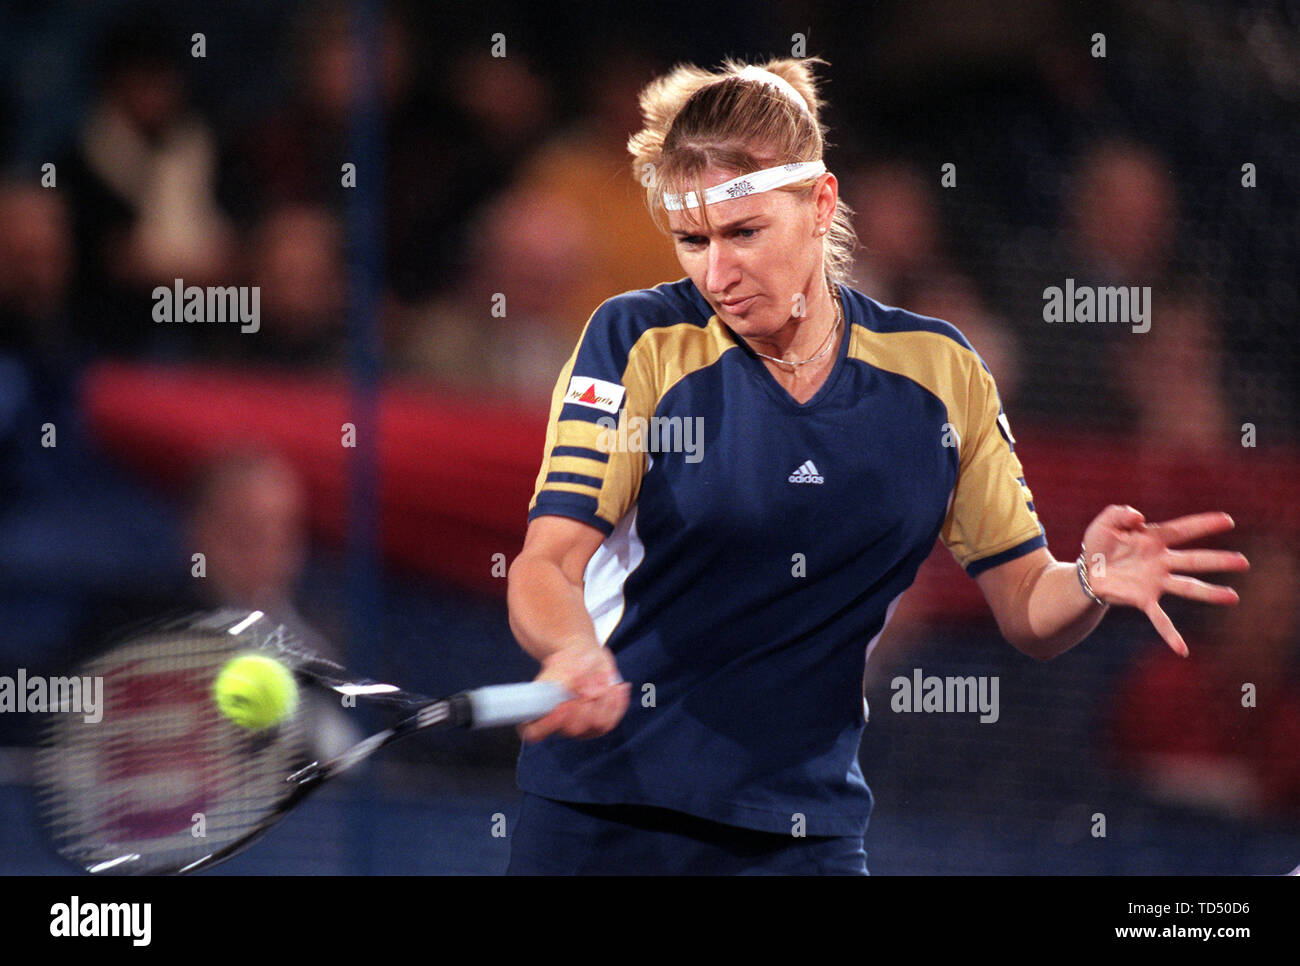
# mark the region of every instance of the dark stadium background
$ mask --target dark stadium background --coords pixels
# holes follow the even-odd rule
[[[1152,519],[1203,509],[1227,509],[1240,524],[1232,545],[1269,564],[1237,580],[1244,602],[1231,619],[1168,603],[1207,675],[1189,682],[1141,616],[1116,613],[1069,655],[1038,665],[1003,643],[977,592],[940,546],[871,662],[862,765],[877,800],[866,843],[872,873],[1280,874],[1300,862],[1300,785],[1297,734],[1297,475],[1297,102],[1300,97],[1300,8],[1283,2],[1121,2],[657,3],[294,4],[271,0],[165,4],[8,0],[0,9],[0,671],[60,672],[117,625],[196,598],[190,563],[195,476],[219,453],[275,454],[296,478],[309,554],[290,580],[295,612],[357,670],[430,693],[531,675],[506,626],[501,562],[518,552],[553,379],[591,309],[617,291],[678,278],[667,242],[654,235],[624,154],[639,86],[674,62],[789,56],[795,43],[826,60],[830,165],[859,218],[858,287],[882,301],[946,318],[964,331],[994,372],[1054,554],[1073,559],[1084,524],[1108,502],[1134,503]],[[515,818],[512,733],[414,740],[312,802],[222,871],[250,873],[500,873],[508,840],[491,835],[495,815]],[[68,872],[43,843],[28,784],[34,721],[0,715],[0,872]],[[183,270],[214,284],[262,286],[262,331],[154,322],[148,292]],[[127,204],[103,173],[104,107],[122,96],[155,115],[154,156],[176,180]],[[1043,290],[1066,280],[1153,287],[1152,331],[1043,322]],[[889,682],[917,668],[929,675],[997,675],[1001,717],[894,713]],[[1149,768],[1164,733],[1220,730],[1194,787],[1176,787]],[[1215,710],[1247,680],[1259,684],[1260,706],[1233,718]],[[1271,799],[1245,797],[1235,776],[1275,776]],[[357,446],[340,445],[342,423],[357,426]],[[342,186],[342,164],[356,164],[356,188]],[[43,164],[55,164],[56,186],[40,187]],[[46,422],[57,427],[57,447],[40,445]]]

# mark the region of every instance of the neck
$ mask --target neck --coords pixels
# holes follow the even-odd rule
[[[836,344],[838,339],[837,323],[843,328],[843,322],[839,315],[840,309],[826,286],[820,286],[808,302],[808,311],[804,316],[792,315],[780,330],[770,336],[759,338],[746,337],[746,342],[756,353],[792,364],[802,362],[816,356],[830,344]],[[834,356],[831,350],[826,356]]]

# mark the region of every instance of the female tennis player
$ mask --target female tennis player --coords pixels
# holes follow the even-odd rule
[[[866,873],[863,838],[873,801],[856,759],[867,712],[862,690],[865,659],[938,535],[983,591],[1006,639],[1025,653],[1046,660],[1082,641],[1113,604],[1140,608],[1177,654],[1188,649],[1158,602],[1167,593],[1215,604],[1235,603],[1236,593],[1185,574],[1248,567],[1240,553],[1172,549],[1233,527],[1226,513],[1205,513],[1152,525],[1132,506],[1109,506],[1085,529],[1079,561],[1061,564],[1049,553],[991,374],[959,331],[945,322],[882,306],[844,283],[853,238],[835,176],[825,169],[814,60],[781,59],[756,67],[728,61],[717,74],[684,65],[647,85],[640,97],[646,127],[628,142],[655,221],[670,233],[686,279],[612,297],[594,312],[557,384],[525,545],[509,572],[509,615],[518,642],[543,665],[538,678],[563,682],[576,697],[525,729],[518,776],[526,797],[512,838],[511,873]]]

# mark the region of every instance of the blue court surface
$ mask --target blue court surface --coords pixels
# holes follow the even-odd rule
[[[891,798],[879,801],[866,839],[869,867],[873,875],[1274,875],[1287,872],[1300,862],[1300,831],[1247,826],[1191,811],[1163,808],[1108,795],[1106,839],[1091,837],[1086,805],[1057,802],[1035,816],[1019,815],[1014,807],[1003,821],[959,809],[914,808]],[[205,875],[493,875],[504,873],[508,859],[508,837],[493,836],[504,824],[507,834],[518,811],[519,797],[508,770],[446,776],[407,768],[372,771],[363,780],[337,784],[302,805],[246,851]],[[76,873],[51,850],[38,827],[30,787],[12,782],[0,785],[0,873],[11,875],[58,875]]]

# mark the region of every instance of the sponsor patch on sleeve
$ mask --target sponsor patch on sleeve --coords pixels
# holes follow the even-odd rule
[[[610,413],[617,413],[624,397],[625,387],[618,384],[588,377],[573,376],[571,380],[563,402],[592,407]]]

